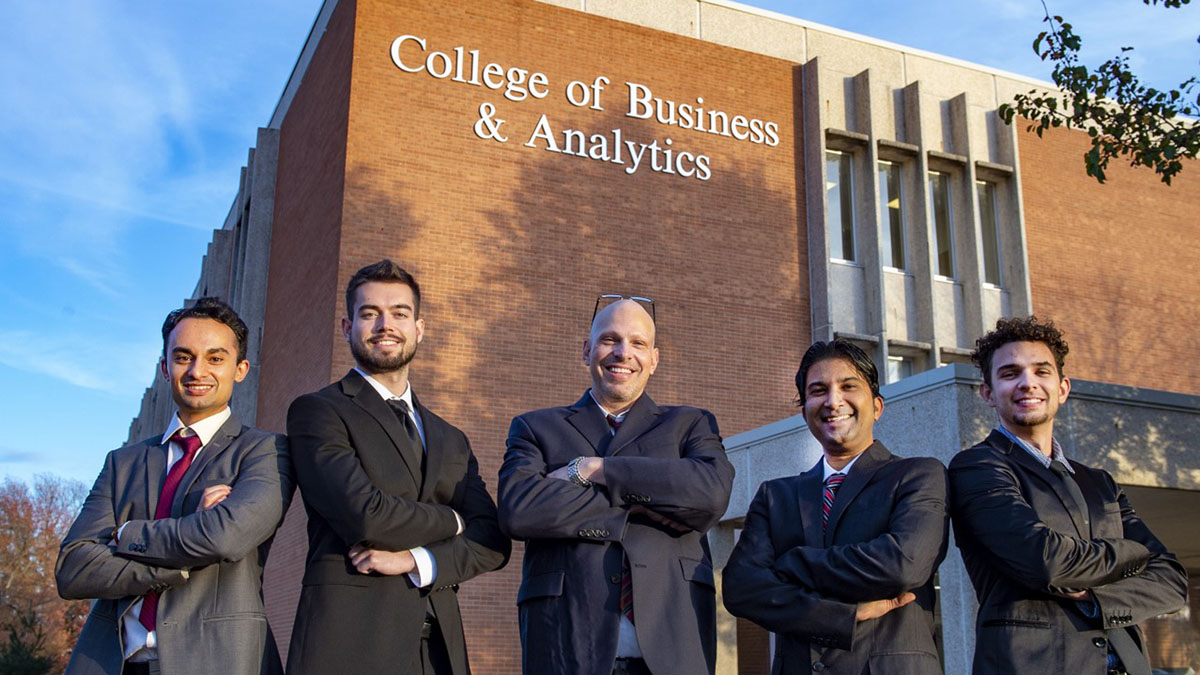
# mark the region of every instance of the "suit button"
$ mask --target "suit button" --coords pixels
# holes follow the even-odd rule
[[[815,672],[822,672],[826,667],[823,662],[818,661],[818,662],[813,663],[811,668]]]
[[[620,584],[622,578],[620,574],[614,574],[609,577],[609,581],[614,584]]]
[[[1095,637],[1092,642],[1095,647],[1100,648],[1107,648],[1107,640],[1102,637]]]

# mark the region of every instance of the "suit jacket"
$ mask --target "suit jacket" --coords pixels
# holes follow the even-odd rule
[[[1105,629],[1129,629],[1140,645],[1141,634],[1135,624],[1154,616],[1180,609],[1186,602],[1186,572],[1134,512],[1123,492],[1108,473],[1071,461],[1076,481],[1087,502],[1089,525],[1060,479],[1002,433],[994,430],[983,442],[956,455],[950,466],[952,506],[956,539],[979,601],[974,673],[1055,672],[1085,675],[1106,673]],[[1065,591],[1089,589],[1099,608],[1099,617],[1087,619],[1078,602],[1061,597]]]
[[[420,634],[428,610],[437,616],[455,675],[470,673],[456,594],[459,583],[505,565],[512,543],[499,532],[494,503],[478,473],[477,461],[464,434],[413,399],[423,424],[425,439],[424,471],[399,450],[408,443],[404,427],[381,396],[353,369],[343,379],[316,392],[299,397],[289,407],[287,423],[297,478],[308,516],[309,549],[287,664],[288,673],[421,673]],[[349,562],[348,549],[355,544],[395,552],[424,545],[436,563],[434,585],[417,589],[406,575],[360,575]],[[465,521],[465,531],[457,536],[456,511]]]
[[[634,403],[616,434],[611,434],[601,410],[587,392],[575,405],[529,412],[512,420],[499,482],[500,525],[511,536],[526,542],[518,604],[525,674],[611,675],[617,648],[623,551],[631,566],[636,634],[648,667],[655,673],[712,673],[715,665],[715,596],[712,564],[705,533],[726,510],[734,471],[725,454],[713,415],[691,407],[659,407],[645,393]],[[576,456],[604,456],[605,486],[582,487],[545,476]],[[632,506],[650,509],[692,529],[684,532],[659,524],[644,515],[631,515]]]
[[[139,597],[152,591],[161,592],[157,612],[158,658],[163,675],[191,673],[278,673],[283,669],[265,615],[260,582],[271,540],[290,502],[293,486],[285,438],[243,425],[231,415],[187,469],[175,493],[169,518],[153,520],[166,471],[168,446],[157,436],[108,453],[100,474],[61,546],[55,574],[59,592],[64,599],[95,599],[66,671],[75,674],[121,673],[124,637],[121,619]],[[232,493],[214,508],[196,513],[204,488],[218,484],[231,485]],[[112,531],[124,522],[120,539],[110,546]]]
[[[823,462],[802,474],[763,482],[748,511],[742,532],[723,575],[724,603],[732,614],[749,619],[777,634],[773,673],[800,674],[817,670],[856,675],[861,673],[931,675],[942,673],[933,636],[934,574],[945,555],[948,531],[946,470],[935,458],[896,458],[878,440],[855,461],[835,497],[826,530],[822,533]],[[855,622],[857,603],[896,597],[907,590],[916,594],[916,600],[877,619]]]

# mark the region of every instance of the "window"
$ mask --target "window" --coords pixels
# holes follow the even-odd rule
[[[905,253],[901,182],[901,166],[881,160],[878,165],[880,202],[879,209],[881,221],[881,259],[883,265],[902,270],[905,269]]]
[[[887,383],[893,383],[910,376],[914,373],[914,363],[912,359],[906,357],[889,355],[887,363]]]
[[[937,172],[929,172],[929,181],[930,203],[932,208],[936,250],[936,274],[945,277],[951,278],[955,277],[954,264],[951,211],[950,178],[948,174]]]
[[[834,151],[826,151],[826,202],[827,210],[826,219],[829,230],[829,241],[830,257],[837,260],[854,261],[856,257],[854,231],[852,167],[852,156]]]
[[[997,223],[996,198],[996,184],[985,181],[977,181],[977,187],[983,258],[984,274],[984,281],[997,286],[1001,286],[1000,256]]]

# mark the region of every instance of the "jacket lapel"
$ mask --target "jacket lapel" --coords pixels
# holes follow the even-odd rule
[[[401,458],[410,473],[415,485],[420,486],[422,477],[419,466],[414,466],[407,452],[401,451],[408,443],[408,437],[396,415],[379,394],[355,371],[351,370],[340,382],[342,390],[357,405],[374,418],[378,422],[394,445],[393,449]],[[360,452],[364,449],[359,447]]]
[[[610,444],[611,433],[603,412],[592,399],[589,392],[585,392],[581,398],[572,406],[568,410],[566,419],[588,442],[592,447],[595,455],[601,455],[605,445],[606,448]]]
[[[624,418],[612,439],[607,455],[615,455],[630,444],[633,440],[641,436],[651,429],[658,421],[662,411],[652,400],[648,394],[643,393],[634,403]]]
[[[822,546],[823,537],[821,526],[821,504],[823,488],[823,478],[822,461],[818,461],[814,467],[801,475],[798,486],[798,498],[805,545],[810,546]]]
[[[1023,448],[1019,446],[1001,432],[994,429],[988,440],[991,444],[1010,455],[1022,469],[1044,485],[1046,489],[1055,494],[1075,527],[1077,535],[1084,538],[1091,538],[1090,531],[1083,514],[1079,509],[1074,498],[1065,484],[1053,471],[1043,465]]]
[[[146,494],[147,513],[144,517],[148,519],[153,519],[157,509],[158,500],[165,480],[168,443],[148,443],[145,450]],[[123,517],[128,518],[130,514],[126,513]]]
[[[413,400],[421,420],[425,439],[424,458],[424,480],[420,485],[419,500],[423,502],[430,501],[433,490],[436,486],[447,449],[443,446],[444,433],[442,420],[422,405],[414,393]]]
[[[183,503],[189,490],[210,463],[230,446],[234,438],[241,432],[242,426],[240,421],[235,415],[231,414],[209,441],[202,449],[182,477],[174,495],[171,510],[172,517],[179,517],[182,513]]]
[[[872,479],[875,472],[892,458],[891,454],[879,441],[875,441],[854,463],[835,496],[824,536],[824,542],[827,547],[831,543],[833,535],[842,516],[849,508],[851,503]]]

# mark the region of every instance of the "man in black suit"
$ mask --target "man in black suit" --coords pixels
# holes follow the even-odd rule
[[[574,405],[528,412],[512,420],[499,484],[500,526],[514,538],[527,542],[518,600],[525,674],[579,675],[713,673],[716,654],[714,579],[706,532],[726,510],[734,471],[724,452],[713,415],[692,407],[656,405],[644,391],[659,358],[648,298],[620,299],[596,313],[582,353],[593,384]]]
[[[946,510],[947,481],[944,467],[935,458],[897,458],[873,437],[873,425],[883,411],[876,368],[868,355],[849,341],[815,342],[804,355],[795,381],[808,428],[822,446],[824,458],[805,474],[763,482],[749,509],[739,541],[724,572],[724,603],[731,613],[751,620],[777,634],[774,673],[796,674],[827,670],[835,673],[941,675],[933,627],[934,574],[945,554],[948,525]]]
[[[495,506],[478,474],[477,462],[463,433],[424,407],[409,387],[408,367],[423,336],[419,285],[406,271],[387,259],[360,269],[348,282],[342,330],[357,364],[343,379],[317,392],[299,397],[290,406],[287,423],[298,481],[308,516],[309,551],[287,664],[289,673],[384,672],[466,675],[469,669],[456,593],[460,582],[504,566],[512,545],[498,528]]]
[[[1071,675],[1150,674],[1137,622],[1182,608],[1186,601],[1187,573],[1135,513],[1120,487],[1108,473],[1067,459],[1053,434],[1054,418],[1072,388],[1063,371],[1068,345],[1052,322],[1028,318],[999,320],[994,330],[978,340],[972,357],[983,373],[980,395],[997,413],[1000,425],[981,443],[956,455],[950,466],[952,509],[956,538],[980,604],[976,627],[975,673],[1067,673]]]

